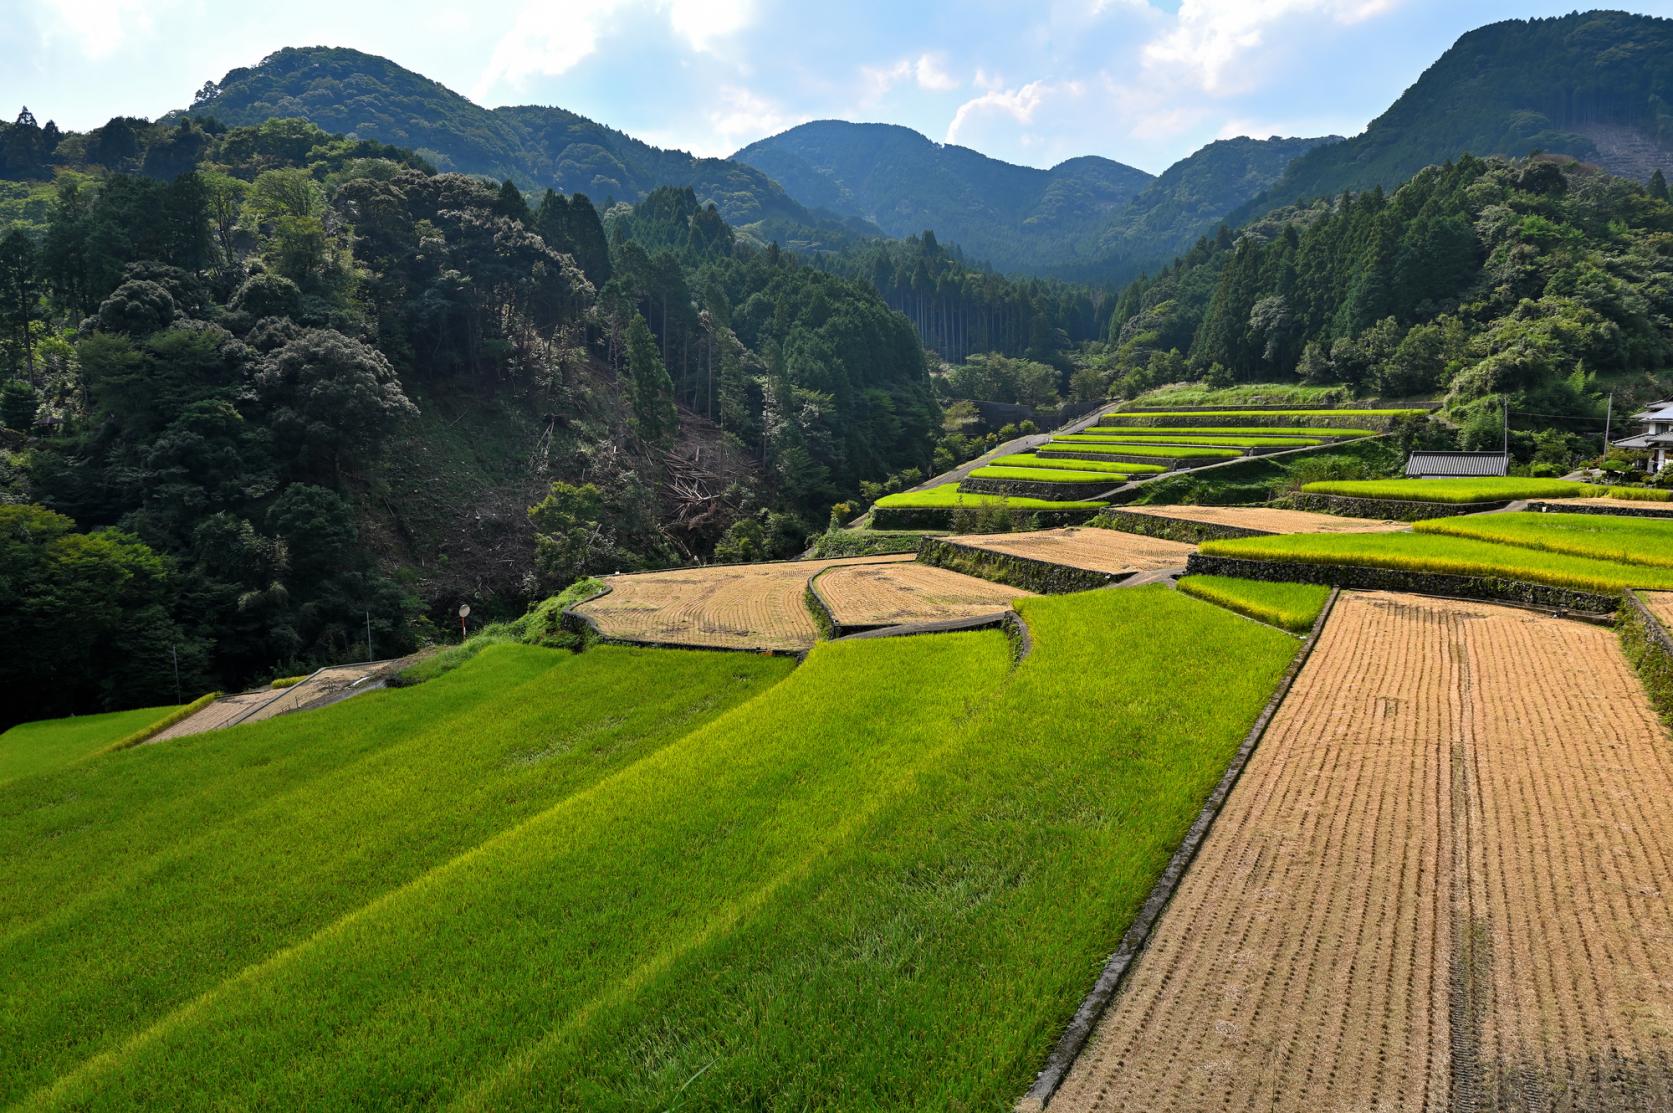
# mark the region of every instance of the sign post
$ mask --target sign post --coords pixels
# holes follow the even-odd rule
[[[461,636],[461,642],[466,641],[467,631],[466,621],[471,612],[471,607],[467,604],[461,604],[458,610],[458,615],[460,620]]]

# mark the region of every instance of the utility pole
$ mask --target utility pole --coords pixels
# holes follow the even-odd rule
[[[1506,395],[1503,402],[1503,451],[1508,467],[1508,428],[1509,420],[1508,395]]]
[[[366,624],[367,662],[375,660],[372,643],[372,635],[369,614],[369,609],[366,612]]]
[[[1604,437],[1603,452],[1606,457],[1611,446],[1612,422],[1612,412],[1614,391],[1609,394],[1608,401],[1608,406],[1606,412],[1606,427]]]
[[[171,656],[173,664],[173,669],[177,700],[177,705],[184,703],[179,671],[178,662],[177,647],[175,643],[171,642]]]

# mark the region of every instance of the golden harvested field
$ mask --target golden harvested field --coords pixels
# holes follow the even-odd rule
[[[1009,611],[1012,600],[1034,593],[928,565],[914,563],[904,564],[840,567],[820,575],[816,586],[840,626],[849,627],[912,624],[978,617]]]
[[[961,536],[950,539],[958,545],[1044,561],[1065,566],[1102,572],[1151,571],[1184,566],[1194,545],[1097,528],[1068,527],[1036,532]]]
[[[1409,525],[1400,522],[1350,518],[1312,512],[1260,507],[1234,507],[1153,505],[1119,507],[1123,512],[1217,525],[1231,526],[1277,534],[1310,533],[1353,533],[1386,532],[1408,529]]]
[[[1673,635],[1673,592],[1644,592],[1641,596],[1647,607],[1669,633]]]
[[[1050,1107],[1054,1110],[1645,1110],[1673,1108],[1673,748],[1609,630],[1505,607],[1390,594],[1343,594],[1315,652],[1274,720],[1134,969]]]
[[[1602,497],[1587,497],[1585,498],[1556,498],[1532,500],[1559,509],[1569,506],[1598,507],[1631,511],[1654,511],[1662,515],[1673,516],[1673,502],[1660,502]]]
[[[610,593],[574,609],[594,622],[603,635],[632,641],[722,648],[796,650],[811,648],[818,635],[804,598],[808,580],[823,569],[847,565],[893,564],[913,561],[911,553],[894,555],[688,569],[607,577]]]

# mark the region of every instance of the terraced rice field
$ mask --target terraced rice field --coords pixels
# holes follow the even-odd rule
[[[838,567],[819,576],[816,587],[829,606],[836,622],[843,627],[870,627],[935,622],[979,617],[1006,612],[1015,598],[1031,596],[1030,592],[929,565],[907,564]]]
[[[1262,507],[1230,507],[1182,505],[1121,506],[1123,512],[1215,525],[1230,526],[1276,534],[1305,533],[1351,533],[1390,532],[1409,528],[1405,523],[1351,518],[1312,512]]]
[[[1315,652],[1270,727],[1130,976],[1050,1107],[1054,1110],[1644,1110],[1673,1108],[1673,748],[1610,631],[1518,609],[1371,592],[1342,596]]]
[[[961,536],[954,539],[961,546],[1034,559],[1070,567],[1108,573],[1155,571],[1184,566],[1194,546],[1187,544],[1097,528],[1066,527],[1059,529],[1023,533]]]
[[[592,620],[603,635],[628,641],[719,648],[794,651],[811,648],[818,634],[805,602],[805,588],[812,575],[837,566],[911,562],[910,553],[884,556],[686,569],[606,577],[610,593],[575,608],[576,612]]]
[[[1673,592],[1645,592],[1640,595],[1646,606],[1668,632],[1673,635]]]

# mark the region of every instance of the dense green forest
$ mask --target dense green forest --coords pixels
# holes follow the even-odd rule
[[[7,655],[0,720],[173,697],[176,661],[184,690],[231,685],[333,659],[405,651],[467,599],[483,614],[520,609],[533,595],[585,573],[671,563],[712,554],[787,555],[864,483],[930,464],[941,419],[913,328],[867,287],[749,243],[688,189],[661,189],[602,218],[585,196],[548,193],[531,204],[514,186],[441,173],[382,144],[340,139],[295,119],[231,128],[193,118],[154,126],[119,120],[89,135],[58,136],[24,118],[7,135],[30,134],[58,178],[29,187],[51,199],[0,237],[0,637],[41,652]],[[66,673],[99,678],[97,691],[52,683]],[[91,653],[120,659],[120,669],[86,665]]]
[[[1502,398],[1520,412],[1556,418],[1602,418],[1605,390],[1619,390],[1628,403],[1673,390],[1673,205],[1659,176],[1647,187],[1568,160],[1544,157],[1514,161],[1468,158],[1425,170],[1390,195],[1378,189],[1279,211],[1235,234],[1225,230],[1200,242],[1171,267],[1122,291],[1110,320],[1109,389],[1126,398],[1160,384],[1200,376],[1219,386],[1250,382],[1346,383],[1360,394],[1393,398],[1442,396],[1471,448],[1497,442]]]
[[[1282,204],[1372,188],[1396,186],[1424,168],[1467,154],[1519,156],[1540,152],[1565,154],[1598,164],[1616,174],[1644,181],[1657,169],[1673,170],[1673,20],[1623,12],[1591,11],[1549,19],[1511,20],[1485,26],[1463,35],[1389,109],[1352,140],[1316,149],[1295,160],[1277,183],[1230,216],[1235,225]]]
[[[516,181],[522,188],[587,194],[598,203],[636,202],[661,186],[691,186],[703,200],[715,202],[724,218],[763,244],[775,241],[808,249],[839,245],[878,232],[874,227],[813,211],[760,171],[737,162],[660,149],[562,108],[517,105],[488,110],[431,80],[380,57],[345,48],[312,47],[280,49],[252,67],[241,67],[202,87],[187,113],[233,125],[254,125],[273,118],[303,118],[330,132],[380,140],[413,150],[440,169]]]

